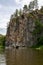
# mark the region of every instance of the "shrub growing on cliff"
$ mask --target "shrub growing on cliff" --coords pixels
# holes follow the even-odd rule
[[[35,23],[35,30],[33,32],[34,35],[38,34],[42,34],[41,33],[43,30],[43,25],[38,19]]]
[[[35,25],[35,29],[33,30],[33,34],[35,37],[36,42],[38,45],[42,45],[43,43],[43,24],[38,20],[36,20]]]

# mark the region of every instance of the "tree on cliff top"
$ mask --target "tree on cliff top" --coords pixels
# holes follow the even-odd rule
[[[43,11],[43,5],[40,10],[42,13]]]
[[[30,2],[29,6],[29,10],[33,10],[34,8],[34,1],[33,1],[31,2]]]
[[[38,0],[34,0],[34,5],[35,9],[38,9]]]
[[[28,8],[27,9],[27,5],[24,5],[23,10],[25,12],[26,12]]]
[[[19,15],[22,15],[23,11],[22,13],[22,9],[19,10]]]
[[[15,17],[18,16],[18,9],[16,9],[15,13]]]

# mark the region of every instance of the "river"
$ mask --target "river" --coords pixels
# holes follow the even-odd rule
[[[43,51],[41,49],[40,51],[38,50],[27,48],[29,49],[24,48],[26,49],[8,49],[4,51],[0,52],[0,65],[43,65]]]

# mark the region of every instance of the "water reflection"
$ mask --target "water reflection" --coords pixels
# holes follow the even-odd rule
[[[43,51],[38,51],[31,49],[8,49],[10,50],[6,50],[6,65],[43,65]]]
[[[6,65],[5,53],[4,54],[3,50],[0,50],[0,65]]]
[[[39,51],[32,49],[9,49],[4,52],[2,52],[4,51],[0,52],[0,65],[43,65],[43,51]]]

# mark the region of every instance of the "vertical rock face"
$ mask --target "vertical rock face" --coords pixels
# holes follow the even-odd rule
[[[22,15],[15,18],[10,19],[10,22],[7,29],[7,34],[6,34],[6,44],[7,46],[11,45],[11,46],[29,46],[29,47],[34,45],[36,45],[34,36],[32,35],[32,33],[35,27],[35,17],[41,20],[43,22],[43,15],[41,15],[42,16],[40,19],[39,14],[37,14],[36,16],[26,16],[26,15]],[[33,18],[34,17],[34,18]],[[41,19],[42,18],[42,19]]]

